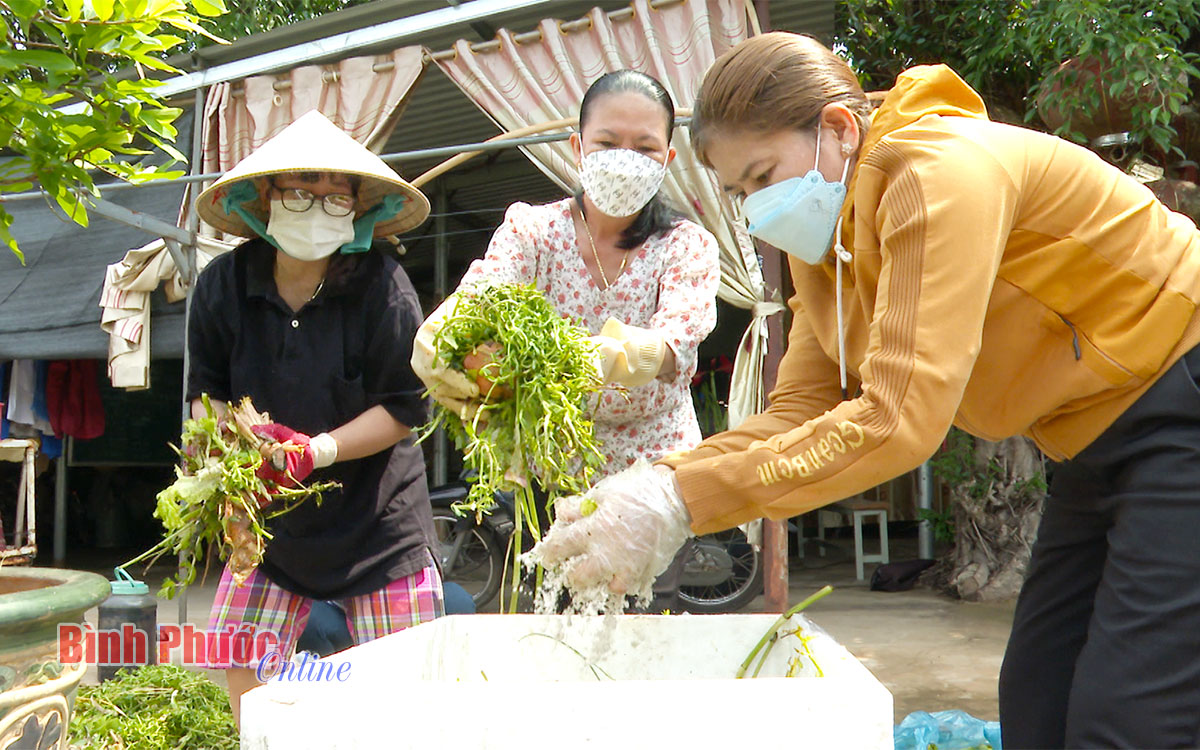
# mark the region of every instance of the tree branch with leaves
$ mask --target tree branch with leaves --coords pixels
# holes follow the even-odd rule
[[[200,34],[222,43],[201,24],[203,19],[219,16],[227,10],[220,0],[0,0],[0,20],[8,49],[0,58],[0,142],[6,145],[0,165],[0,194],[43,189],[72,221],[87,227],[86,198],[99,195],[94,182],[101,173],[133,183],[180,176],[183,171],[170,169],[175,163],[188,161],[172,144],[177,134],[173,123],[182,110],[167,105],[153,94],[159,82],[147,76],[147,70],[176,73],[180,72],[165,61],[168,53],[184,42],[184,35]],[[11,230],[13,217],[0,203],[0,240],[24,260]],[[175,161],[163,166],[139,164],[136,158],[150,153],[149,147],[161,149]]]

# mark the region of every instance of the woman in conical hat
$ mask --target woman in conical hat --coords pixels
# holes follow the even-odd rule
[[[285,473],[264,465],[259,475],[280,485],[311,480],[336,480],[342,488],[326,493],[321,504],[307,503],[274,520],[262,563],[252,570],[225,567],[213,606],[210,633],[253,630],[254,654],[209,648],[208,666],[226,669],[234,715],[240,716],[240,695],[287,663],[314,600],[340,600],[356,644],[433,618],[443,613],[441,582],[432,552],[434,537],[422,453],[407,437],[427,417],[422,385],[409,364],[414,334],[422,319],[416,293],[398,262],[370,247],[373,238],[412,230],[428,216],[429,201],[376,156],[314,110],[274,136],[198,197],[199,216],[221,231],[250,238],[230,253],[215,259],[200,276],[193,294],[188,335],[190,371],[186,392],[195,416],[203,414],[202,393],[220,406],[248,395],[258,410],[268,412],[275,423],[259,428],[265,437],[303,447],[289,454]]]

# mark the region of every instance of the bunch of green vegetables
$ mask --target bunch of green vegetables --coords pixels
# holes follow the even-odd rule
[[[172,665],[157,665],[120,670],[115,677],[97,686],[84,686],[79,689],[70,726],[70,746],[77,750],[124,748],[128,750],[173,750],[177,748],[205,748],[211,750],[235,750],[238,746],[238,734],[225,691],[203,675]]]
[[[478,473],[461,512],[485,513],[491,508],[495,491],[513,491],[516,509],[511,594],[516,592],[520,566],[515,562],[522,550],[522,534],[527,528],[535,542],[541,537],[533,488],[534,481],[547,493],[547,515],[556,496],[581,493],[590,487],[595,472],[606,462],[587,412],[588,398],[603,387],[595,362],[595,348],[586,329],[561,316],[535,287],[505,284],[460,291],[456,307],[435,337],[435,347],[447,365],[477,379],[484,405],[468,419],[438,404],[430,422],[420,431],[422,440],[440,426],[464,454],[464,465]]]
[[[196,579],[196,561],[206,558],[205,553],[215,548],[221,560],[227,560],[235,581],[242,583],[261,562],[265,544],[272,537],[265,527],[265,521],[288,511],[311,496],[320,503],[320,493],[338,485],[328,482],[290,488],[260,478],[256,473],[263,461],[270,461],[278,471],[286,467],[285,453],[304,449],[289,443],[277,443],[258,436],[251,428],[269,423],[269,415],[257,413],[248,398],[229,406],[225,414],[218,418],[206,394],[202,397],[207,416],[185,421],[180,448],[172,446],[180,458],[174,483],[158,494],[154,516],[162,522],[166,535],[156,546],[121,566],[125,567],[145,561],[148,566],[167,553],[180,556],[178,577],[165,579],[159,594],[172,599],[178,585],[187,586]]]

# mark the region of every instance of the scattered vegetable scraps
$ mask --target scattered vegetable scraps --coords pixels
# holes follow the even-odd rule
[[[128,750],[166,750],[178,748],[205,748],[209,750],[237,750],[238,737],[226,691],[203,675],[172,665],[156,665],[118,671],[117,676],[97,686],[83,686],[79,688],[70,722],[70,747],[77,750],[124,748]]]
[[[303,450],[302,446],[271,441],[254,434],[252,427],[270,423],[269,414],[257,412],[248,398],[229,406],[226,413],[218,418],[206,393],[202,398],[207,416],[185,421],[181,440],[182,448],[171,446],[180,457],[175,483],[158,494],[154,516],[162,522],[166,535],[156,546],[121,566],[125,567],[144,561],[149,565],[165,554],[179,555],[180,569],[175,579],[167,577],[158,594],[172,599],[178,586],[187,586],[196,579],[196,563],[215,547],[221,560],[227,560],[235,580],[240,586],[261,562],[266,543],[272,537],[265,527],[266,520],[281,515],[310,497],[320,503],[320,493],[338,486],[335,482],[316,483],[306,486],[285,487],[258,477],[256,471],[265,459],[281,472],[286,468],[285,452]]]

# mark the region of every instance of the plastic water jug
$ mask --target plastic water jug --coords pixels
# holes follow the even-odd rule
[[[113,593],[98,608],[98,628],[95,651],[100,682],[112,678],[120,668],[157,663],[157,602],[146,583],[134,580],[123,568],[114,568],[116,580],[109,582]]]

